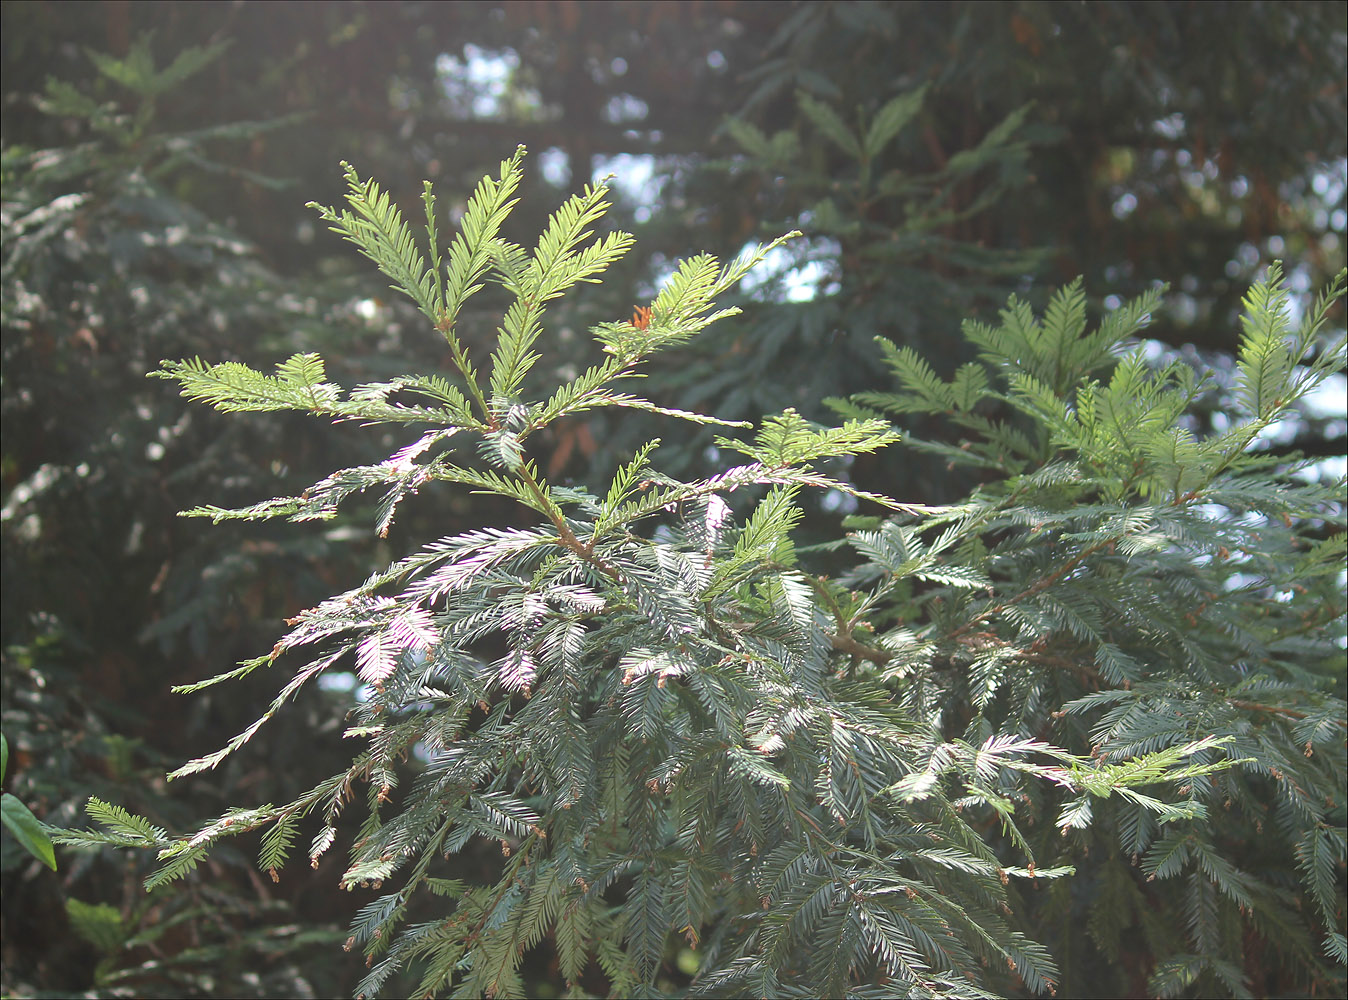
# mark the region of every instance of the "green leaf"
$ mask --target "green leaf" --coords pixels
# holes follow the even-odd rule
[[[79,937],[90,943],[104,955],[111,955],[120,950],[128,936],[120,914],[116,908],[107,904],[88,904],[74,898],[66,898],[66,913],[71,927]]]
[[[259,869],[269,871],[274,881],[277,877],[276,871],[283,867],[297,832],[294,814],[287,814],[279,818],[276,822],[263,836],[258,862]]]
[[[899,434],[891,429],[887,421],[878,419],[846,421],[842,427],[828,428],[805,420],[792,408],[787,408],[780,415],[766,419],[753,444],[721,437],[716,439],[719,446],[737,451],[770,467],[804,464],[821,458],[866,453],[877,450],[899,439]]]
[[[773,148],[766,135],[755,125],[742,119],[732,117],[725,120],[723,127],[743,150],[752,156],[764,161],[771,161],[773,157]]]
[[[916,89],[892,98],[877,112],[872,120],[862,145],[865,155],[870,158],[877,156],[892,139],[899,134],[920,111],[930,84],[925,83]]]
[[[846,154],[858,161],[863,159],[863,150],[857,138],[832,108],[803,91],[797,93],[797,103],[801,110],[827,138]]]
[[[260,412],[291,409],[316,413],[338,413],[339,388],[324,381],[324,364],[317,354],[296,354],[278,366],[276,376],[268,376],[236,361],[210,365],[198,358],[181,362],[162,362],[160,370],[150,373],[151,376],[179,381],[181,394],[189,398],[205,402],[224,412]]]
[[[53,871],[57,869],[53,846],[45,827],[21,801],[10,793],[4,793],[0,798],[0,817],[4,825],[27,851]]]

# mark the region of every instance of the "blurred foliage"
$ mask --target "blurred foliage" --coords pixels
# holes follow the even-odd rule
[[[88,793],[134,805],[167,825],[200,811],[201,787],[168,793],[158,775],[240,729],[263,688],[247,685],[186,704],[166,693],[270,642],[277,620],[417,538],[493,523],[497,513],[481,498],[410,502],[386,541],[334,547],[346,525],[283,533],[207,530],[172,515],[206,495],[228,504],[287,492],[387,444],[372,430],[348,435],[341,454],[293,417],[185,415],[167,388],[143,378],[162,356],[266,361],[313,348],[350,384],[414,368],[447,370],[450,359],[354,254],[321,237],[304,200],[339,201],[341,157],[382,178],[405,209],[414,206],[426,177],[459,192],[521,141],[535,153],[509,237],[530,240],[551,207],[593,173],[619,172],[612,224],[638,233],[644,251],[573,308],[562,302],[549,379],[572,377],[597,357],[574,330],[630,316],[677,257],[705,248],[729,257],[747,242],[802,228],[805,258],[782,258],[780,279],[744,291],[746,311],[646,390],[663,402],[730,416],[789,404],[815,414],[823,398],[886,387],[872,336],[918,346],[944,377],[966,359],[957,320],[1084,273],[1094,313],[1169,279],[1175,288],[1151,329],[1158,365],[1171,353],[1222,377],[1189,417],[1197,434],[1227,425],[1240,292],[1272,257],[1285,257],[1294,292],[1320,286],[1344,263],[1346,93],[1343,6],[1331,3],[1087,4],[622,2],[212,4],[14,0],[0,7],[3,99],[3,446],[0,450],[4,723],[13,754],[7,788],[49,823],[68,824]],[[4,987],[84,989],[61,895],[131,914],[139,898],[118,859],[38,871],[5,835]],[[651,432],[643,417],[594,414],[561,421],[538,439],[536,456],[552,480],[596,481]],[[244,783],[258,801],[291,793],[292,762],[339,749],[334,728],[313,745],[298,727],[216,774],[219,804]],[[918,456],[881,456],[830,470],[915,501],[952,495],[976,476]],[[1346,428],[1341,409],[1309,406],[1268,435],[1274,450],[1340,457]],[[884,108],[919,96],[921,105],[869,168],[818,125],[823,105],[860,137]],[[996,157],[961,175],[959,158],[1028,107]],[[485,352],[493,302],[485,293],[464,312],[464,342]],[[331,902],[284,885],[269,891],[326,921]],[[788,161],[744,147],[750,131],[797,148]],[[871,197],[894,177],[937,180],[927,192]],[[689,439],[684,465],[720,463],[708,440]],[[217,889],[260,899],[236,872],[211,872]],[[302,703],[296,721],[329,717],[316,701],[351,699],[336,690]],[[719,386],[702,377],[712,366],[741,375]],[[804,530],[819,531],[829,512],[812,505]]]
[[[50,84],[41,103],[72,128],[71,144],[46,150],[7,145],[4,152],[3,370],[4,470],[3,719],[13,743],[10,783],[49,825],[73,822],[90,793],[137,803],[166,822],[179,822],[204,806],[202,793],[166,795],[163,778],[169,756],[188,748],[201,730],[234,723],[230,704],[178,705],[169,699],[168,680],[193,677],[215,656],[238,656],[268,624],[264,608],[290,606],[327,572],[314,541],[250,541],[188,529],[176,520],[180,489],[208,481],[229,492],[285,478],[284,465],[309,458],[304,437],[278,422],[252,421],[231,428],[179,418],[143,376],[163,350],[221,353],[244,346],[261,351],[335,329],[258,262],[256,248],[168,190],[177,171],[211,164],[202,148],[209,140],[248,138],[262,128],[236,124],[187,134],[155,130],[154,98],[205,66],[217,52],[190,49],[159,71],[142,43],[124,60],[96,59],[102,77],[118,85],[123,101],[96,101],[66,84]],[[325,964],[303,972],[295,963],[330,935],[298,929],[288,906],[224,859],[181,890],[146,899],[139,890],[140,866],[120,857],[72,858],[54,876],[37,870],[5,839],[5,991],[101,989],[109,995],[315,995],[330,991]],[[288,789],[285,765],[314,746],[306,739],[269,747],[269,767],[224,776],[226,785],[247,782],[264,794]]]
[[[1348,38],[1340,10],[1329,4],[1152,5],[1108,3],[919,4],[803,3],[791,6],[740,79],[751,85],[719,132],[734,155],[719,171],[685,172],[688,183],[673,190],[701,209],[699,218],[738,240],[798,228],[808,234],[815,270],[784,260],[787,287],[693,363],[704,370],[727,351],[777,351],[785,376],[770,388],[740,385],[732,393],[792,392],[807,400],[882,387],[881,365],[870,351],[874,335],[919,348],[945,376],[970,359],[955,332],[963,315],[989,311],[1013,291],[1041,303],[1039,287],[1083,275],[1095,310],[1109,309],[1167,279],[1176,289],[1148,334],[1200,367],[1231,367],[1241,290],[1273,259],[1291,259],[1290,287],[1301,294],[1329,279],[1344,263]],[[867,472],[898,483],[916,500],[957,496],[967,483],[939,466],[910,461]],[[1297,426],[1284,428],[1284,448],[1341,454],[1345,423],[1306,407]],[[921,102],[889,149],[879,155],[840,133],[862,135],[895,101]],[[789,285],[808,278],[817,294],[792,302]],[[835,109],[841,124],[830,132],[820,128],[820,105]],[[1021,113],[1025,119],[1009,134],[997,130]],[[771,144],[744,141],[757,131]]]

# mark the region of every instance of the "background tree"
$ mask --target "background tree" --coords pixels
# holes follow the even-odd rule
[[[77,816],[84,795],[107,795],[168,822],[182,821],[204,803],[200,797],[165,795],[165,751],[234,718],[240,704],[204,703],[186,712],[164,686],[219,655],[240,656],[266,634],[266,606],[292,602],[343,563],[314,542],[202,536],[175,518],[183,485],[202,481],[245,490],[335,457],[301,430],[255,419],[232,428],[170,415],[142,372],[163,349],[220,353],[339,338],[351,358],[361,352],[362,331],[335,310],[298,297],[259,261],[255,246],[171,193],[180,173],[212,166],[207,146],[258,135],[266,126],[241,122],[177,133],[157,130],[154,101],[207,66],[219,51],[191,47],[159,70],[142,42],[123,61],[101,56],[94,60],[119,101],[99,103],[68,85],[52,84],[42,101],[80,140],[58,150],[5,149],[4,378],[5,472],[20,481],[7,491],[4,518],[4,722],[15,743],[14,770],[50,824]],[[323,964],[301,971],[295,958],[324,939],[286,924],[282,902],[228,874],[229,858],[189,890],[152,903],[127,888],[136,866],[108,857],[71,865],[60,892],[53,879],[6,878],[6,984],[45,983],[56,989],[117,988],[139,993],[225,992],[265,995],[334,989]],[[312,755],[321,725],[314,715],[315,733],[269,749],[269,769],[227,775],[224,786],[250,783],[282,793],[298,755]],[[11,872],[26,864],[7,839],[4,864]],[[237,960],[241,951],[278,956],[271,964]]]

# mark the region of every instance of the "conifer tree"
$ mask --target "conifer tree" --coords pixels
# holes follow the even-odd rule
[[[294,616],[272,650],[183,693],[265,669],[288,677],[259,719],[225,746],[177,769],[173,779],[208,771],[255,738],[306,684],[352,666],[366,686],[345,731],[360,747],[349,764],[288,803],[234,807],[190,836],[175,836],[107,802],[89,803],[104,832],[64,832],[66,845],[150,847],[163,862],[148,887],[185,877],[224,839],[260,830],[259,867],[277,879],[297,848],[317,868],[347,808],[364,813],[342,882],[383,892],[355,914],[348,946],[367,954],[366,997],[410,972],[416,995],[522,996],[524,955],[546,941],[571,995],[664,996],[684,989],[668,961],[679,937],[697,958],[690,995],[967,997],[1057,988],[1048,917],[1067,912],[1080,864],[1127,902],[1157,883],[1181,883],[1183,934],[1155,946],[1154,990],[1171,993],[1212,981],[1233,994],[1253,989],[1226,951],[1246,929],[1297,933],[1288,951],[1313,974],[1341,975],[1343,822],[1332,797],[1342,784],[1343,677],[1342,481],[1327,487],[1259,456],[1260,433],[1344,363],[1344,342],[1319,337],[1342,277],[1291,332],[1277,272],[1251,290],[1234,404],[1247,416],[1201,441],[1182,422],[1203,381],[1179,365],[1153,371],[1128,341],[1144,326],[1157,295],[1129,302],[1089,332],[1079,287],[1059,292],[1042,318],[1013,300],[998,326],[965,326],[982,357],[943,381],[910,350],[886,349],[901,391],[837,403],[843,423],[824,427],[788,409],[751,428],[653,404],[628,390],[664,348],[687,342],[728,311],[714,303],[785,237],[725,264],[706,254],[682,262],[649,306],[590,331],[606,357],[568,383],[539,390],[549,302],[602,274],[634,241],[622,231],[596,237],[607,189],[588,187],[558,208],[531,249],[501,236],[521,176],[522,148],[477,186],[445,250],[431,185],[423,193],[425,247],[380,185],[346,166],[347,207],[316,207],[330,227],[369,257],[445,341],[455,370],[340,388],[316,354],[296,354],[269,375],[238,362],[167,361],[157,374],[221,411],[293,410],[332,420],[390,424],[404,442],[382,463],[339,469],[301,493],[234,510],[205,505],[185,513],[212,519],[329,520],[352,495],[380,491],[373,530],[382,536],[411,495],[454,486],[498,497],[516,519],[429,541],[344,592]],[[661,472],[652,439],[597,490],[549,484],[530,445],[554,420],[598,407],[633,408],[723,429],[717,445],[742,463],[687,482]],[[825,463],[899,443],[894,416],[948,413],[968,440],[908,443],[986,470],[986,483],[960,504],[927,508],[863,490],[830,474]],[[852,568],[830,579],[792,542],[803,490],[838,489],[874,509],[826,548]],[[1243,871],[1218,833],[1229,800],[1243,818],[1267,803],[1292,883]],[[507,299],[490,357],[471,358],[458,325],[463,302],[491,284]],[[485,884],[456,877],[449,860],[476,841],[500,843],[500,868]],[[1089,928],[1102,949],[1118,948],[1124,916],[1095,908]],[[431,919],[411,920],[413,898],[439,897]]]

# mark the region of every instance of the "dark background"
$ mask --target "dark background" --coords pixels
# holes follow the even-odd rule
[[[143,377],[163,358],[238,359],[265,366],[298,350],[319,350],[343,384],[447,367],[442,343],[304,204],[340,201],[342,158],[379,180],[412,215],[426,178],[450,210],[520,142],[531,150],[511,238],[530,241],[559,200],[597,175],[618,174],[610,224],[635,232],[639,246],[608,280],[561,304],[544,378],[565,377],[591,360],[583,328],[630,315],[677,258],[703,250],[726,256],[795,227],[806,232],[770,282],[745,295],[745,311],[672,360],[648,388],[662,402],[755,421],[788,405],[827,420],[823,399],[885,386],[872,337],[913,345],[947,376],[960,362],[959,320],[992,315],[1012,291],[1041,306],[1049,289],[1080,275],[1097,311],[1164,280],[1173,290],[1149,335],[1194,363],[1229,372],[1240,296],[1271,259],[1284,259],[1293,289],[1310,293],[1343,265],[1345,220],[1345,7],[1342,3],[988,3],[530,2],[497,3],[10,2],[3,4],[3,602],[4,730],[12,749],[7,786],[54,826],[83,826],[82,803],[95,794],[179,832],[231,805],[284,800],[348,760],[339,732],[350,691],[315,691],[216,772],[170,787],[163,772],[219,746],[250,722],[277,684],[265,675],[186,699],[167,691],[270,649],[282,621],[423,539],[500,520],[476,498],[429,492],[404,512],[387,541],[372,538],[368,510],[335,525],[213,527],[174,513],[199,504],[240,505],[296,491],[344,464],[384,458],[392,441],[371,430],[340,434],[291,416],[220,417]],[[340,849],[315,874],[294,866],[273,886],[242,852],[222,849],[195,879],[147,897],[138,888],[153,859],[61,852],[58,874],[35,865],[6,834],[2,990],[7,994],[340,995],[359,977],[340,928],[364,899],[336,891]],[[594,483],[638,441],[662,432],[664,465],[679,472],[716,463],[704,440],[645,419],[594,417],[558,428],[536,455],[552,477]],[[924,108],[866,175],[803,114],[799,92],[829,105],[854,127],[893,97],[926,85]],[[909,454],[840,469],[863,486],[914,501],[942,500],[968,487]],[[161,70],[189,48],[224,45],[201,69],[146,99],[89,56],[149,54]],[[1344,406],[1321,396],[1271,444],[1343,464]],[[958,160],[1022,107],[1025,119],[977,169],[960,173]],[[729,119],[796,140],[770,154],[747,149]],[[484,355],[493,300],[480,295],[461,329]],[[877,195],[879,176],[921,180],[901,198]],[[557,991],[544,954],[530,971],[537,996]],[[45,84],[63,80],[91,100],[83,111]],[[1221,424],[1223,395],[1205,398],[1203,419]],[[837,510],[817,510],[816,525],[836,525]],[[1082,990],[1119,988],[1083,977]]]

